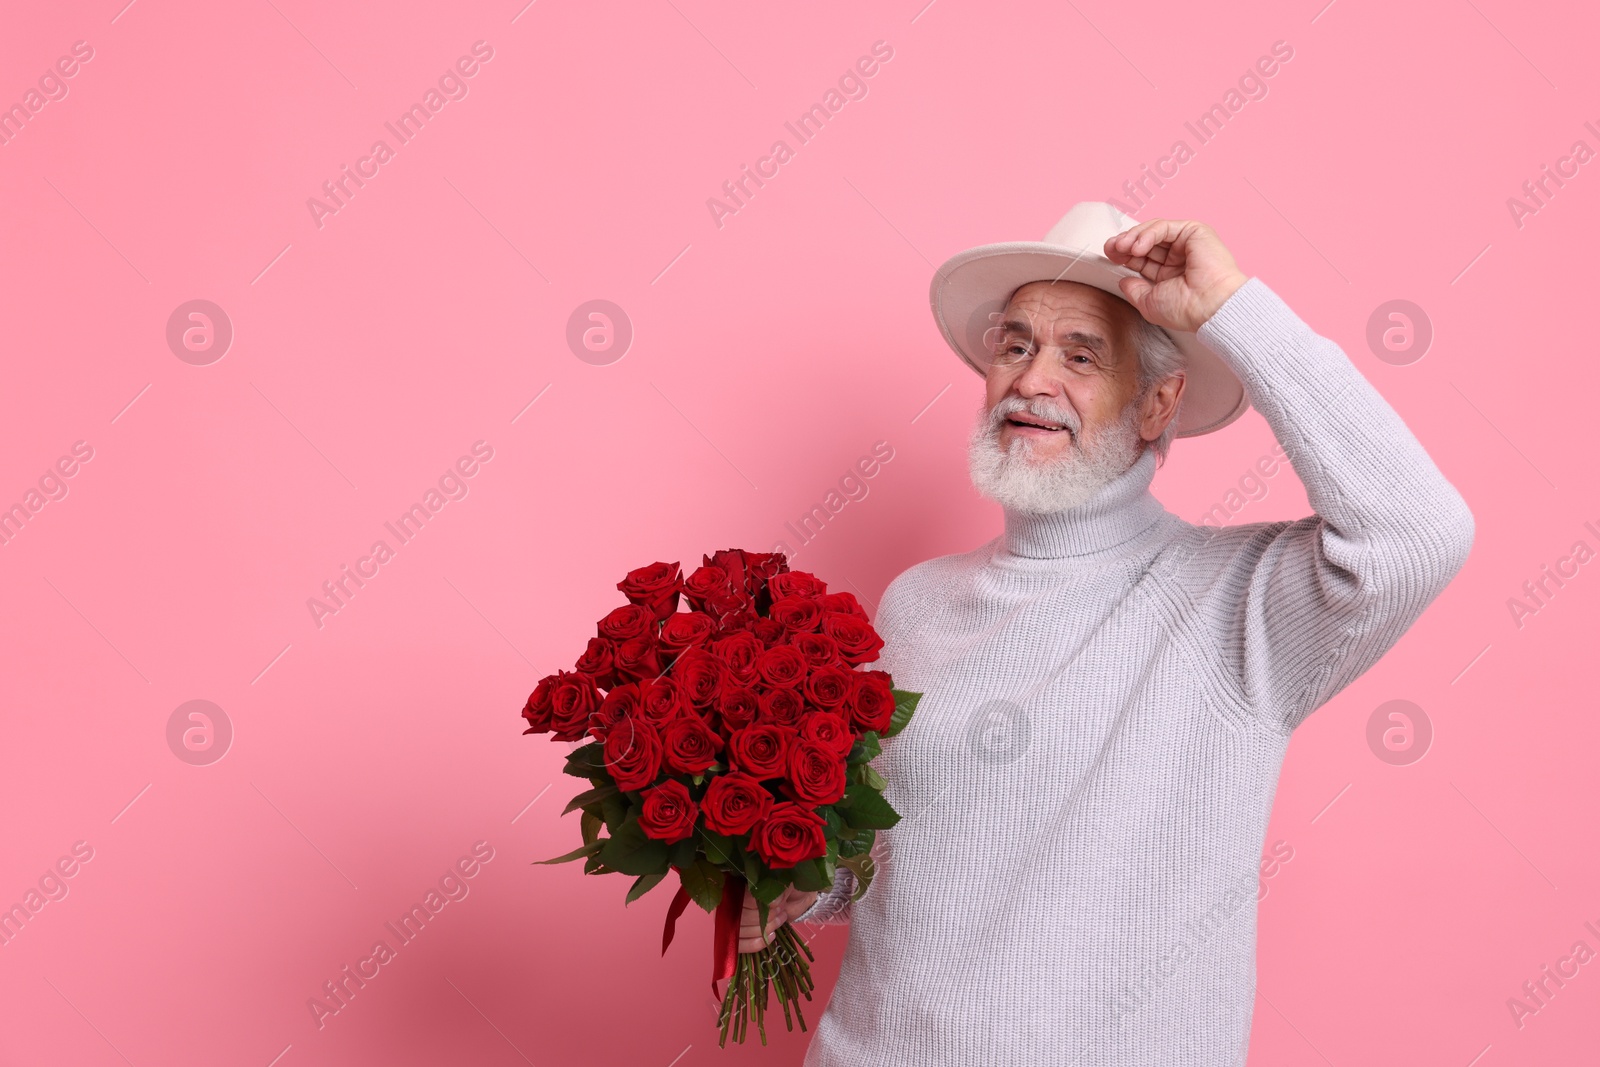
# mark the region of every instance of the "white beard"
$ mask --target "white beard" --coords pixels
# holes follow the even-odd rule
[[[1137,432],[1138,403],[1127,404],[1117,422],[1086,440],[1081,435],[1081,420],[1069,406],[1058,407],[1045,397],[1027,401],[1015,395],[1007,395],[989,412],[980,407],[969,441],[969,471],[977,491],[1005,507],[1028,514],[1050,514],[1084,503],[1102,486],[1127,470],[1142,454],[1144,443]],[[1019,410],[1066,426],[1073,439],[1070,447],[1053,459],[1036,460],[1033,439],[1020,436],[1013,441],[1009,450],[1002,450],[999,439],[1004,419]]]

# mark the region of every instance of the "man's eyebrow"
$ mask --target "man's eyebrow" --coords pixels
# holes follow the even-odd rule
[[[1081,344],[1098,352],[1106,352],[1109,347],[1106,339],[1096,334],[1075,329],[1060,336],[1061,343]],[[1018,320],[1007,320],[1000,325],[1006,334],[1023,334],[1031,337],[1034,333],[1031,324]]]

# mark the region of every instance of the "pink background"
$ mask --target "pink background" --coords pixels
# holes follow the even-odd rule
[[[1600,122],[1589,6],[1470,3],[1009,4],[660,2],[411,4],[106,2],[14,5],[0,34],[0,103],[17,102],[80,39],[94,54],[1,150],[6,387],[0,397],[0,507],[19,502],[78,440],[94,454],[0,551],[0,646],[5,647],[0,904],[18,903],[79,840],[94,854],[0,951],[4,1064],[799,1064],[807,1035],[719,1052],[708,985],[710,918],[692,909],[669,956],[656,951],[667,890],[623,909],[626,881],[529,863],[577,843],[560,745],[520,736],[519,709],[535,678],[573,660],[626,568],[734,545],[767,550],[880,440],[895,456],[795,559],[870,603],[905,566],[988,540],[1000,516],[967,485],[963,442],[980,385],[939,339],[925,301],[932,265],[978,242],[1039,238],[1073,201],[1108,197],[1160,156],[1279,39],[1294,55],[1138,215],[1203,218],[1317,330],[1337,340],[1410,424],[1475,510],[1478,537],[1468,567],[1392,654],[1301,728],[1289,752],[1268,837],[1294,853],[1264,886],[1251,1064],[1568,1063],[1600,1038],[1600,962],[1592,962],[1519,1028],[1505,1002],[1600,924],[1593,662],[1600,580],[1592,561],[1520,629],[1506,603],[1581,538],[1600,550],[1600,487],[1588,449],[1596,371],[1592,325],[1600,162],[1590,162],[1520,227],[1505,202]],[[1154,490],[1174,513],[1197,522],[1274,444],[1255,411],[1221,434],[1178,443]],[[467,889],[320,1029],[307,1004],[479,840],[494,850]],[[878,40],[894,48],[867,87],[720,229],[705,204],[837,81]],[[305,203],[370,144],[480,39],[494,56],[339,212],[316,225]],[[308,603],[479,440],[494,458],[336,614],[314,623]],[[1427,757],[1404,767],[1381,762],[1365,740],[1372,710],[1394,698],[1420,705],[1436,732]],[[203,367],[178,359],[164,338],[169,315],[192,298],[220,305],[236,334],[224,357]],[[1381,362],[1364,340],[1373,309],[1395,298],[1423,307],[1436,334],[1424,359]],[[568,349],[568,316],[595,298],[624,308],[635,337],[621,361],[593,366]],[[235,734],[221,761],[191,766],[168,747],[168,718],[191,699],[220,706]],[[1231,521],[1290,519],[1308,511],[1298,480],[1282,470]],[[816,937],[819,1018],[845,942],[837,928]]]

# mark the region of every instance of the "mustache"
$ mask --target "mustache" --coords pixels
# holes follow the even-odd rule
[[[1040,397],[1025,399],[1012,393],[1002,398],[987,414],[984,426],[987,434],[996,435],[1007,418],[1015,413],[1024,412],[1041,419],[1061,424],[1066,427],[1072,439],[1076,441],[1079,437],[1083,421],[1071,407],[1059,405],[1047,398]]]

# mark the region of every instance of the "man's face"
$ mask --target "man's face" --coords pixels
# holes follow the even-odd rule
[[[1014,292],[994,333],[997,356],[986,374],[986,397],[969,442],[969,466],[974,483],[983,494],[1011,508],[1030,513],[1050,513],[1081,504],[1101,486],[1129,468],[1147,442],[1158,437],[1175,411],[1182,378],[1175,378],[1142,396],[1138,387],[1139,361],[1131,333],[1139,314],[1129,303],[1097,288],[1072,282],[1035,282]]]
[[[1045,464],[1083,446],[1083,441],[1116,424],[1128,402],[1138,393],[1138,359],[1128,332],[1139,314],[1130,304],[1096,287],[1065,281],[1027,283],[1010,298],[997,332],[999,352],[1033,357],[1012,366],[991,366],[986,377],[986,400],[989,411],[1009,395],[1038,402],[1034,408],[1056,408],[1074,417],[1063,422],[1022,411],[1011,412],[1000,426],[999,443],[1009,454],[1016,442],[1026,442],[1026,454],[1034,464]]]

